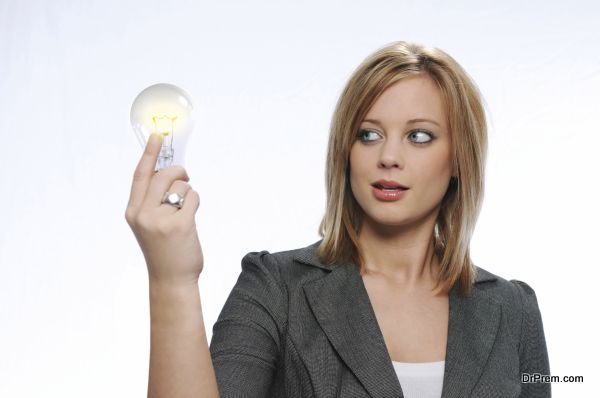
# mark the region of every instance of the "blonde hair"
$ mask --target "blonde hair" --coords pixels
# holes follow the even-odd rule
[[[454,175],[443,198],[432,237],[436,255],[440,262],[441,270],[438,285],[448,290],[459,280],[459,294],[465,296],[470,294],[476,271],[469,254],[470,241],[481,207],[484,191],[485,162],[487,150],[487,131],[485,115],[480,94],[475,84],[459,64],[442,50],[413,43],[398,41],[384,46],[366,58],[351,75],[336,105],[331,124],[326,163],[326,210],[319,227],[319,235],[323,238],[317,254],[321,262],[329,265],[337,262],[352,261],[359,265],[361,275],[364,271],[364,260],[358,245],[358,235],[364,213],[354,197],[349,182],[349,154],[360,124],[376,99],[386,88],[402,79],[419,74],[427,74],[438,86],[445,106],[452,145]]]

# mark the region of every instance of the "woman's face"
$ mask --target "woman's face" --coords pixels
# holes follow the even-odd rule
[[[350,181],[352,192],[367,217],[376,224],[406,226],[432,218],[436,219],[442,198],[447,190],[452,173],[451,142],[447,125],[447,119],[440,92],[435,83],[429,76],[422,74],[403,79],[389,87],[378,97],[360,125],[359,131],[350,153]],[[373,186],[379,179],[390,180],[409,188],[402,192],[396,191],[376,191]]]

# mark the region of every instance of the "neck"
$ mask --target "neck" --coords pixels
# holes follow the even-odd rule
[[[359,233],[359,244],[365,263],[365,275],[377,277],[383,277],[406,288],[413,288],[427,286],[433,286],[437,280],[439,273],[439,259],[435,256],[433,234],[435,220],[408,227],[402,227],[374,224],[371,220],[365,219]]]

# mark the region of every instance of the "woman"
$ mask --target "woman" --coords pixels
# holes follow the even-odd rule
[[[468,247],[483,197],[485,159],[487,142],[485,116],[477,89],[462,68],[442,50],[397,41],[374,52],[354,72],[341,95],[333,117],[327,160],[327,209],[319,229],[322,239],[303,248],[276,253],[250,252],[242,260],[242,271],[214,327],[210,349],[205,336],[197,281],[204,263],[193,220],[199,199],[182,167],[172,167],[152,173],[160,142],[150,141],[137,169],[126,217],[144,252],[149,269],[152,325],[149,396],[289,397],[550,397],[550,384],[521,383],[521,374],[549,374],[549,364],[541,318],[534,291],[524,281],[508,281],[472,264]],[[166,190],[186,196],[183,204],[160,200]]]

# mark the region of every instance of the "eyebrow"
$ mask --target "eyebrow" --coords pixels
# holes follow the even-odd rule
[[[412,124],[420,122],[428,122],[436,125],[439,127],[441,127],[439,123],[431,119],[423,118],[414,118],[416,119],[411,119],[406,123]],[[379,127],[383,127],[380,121],[375,119],[364,119],[363,122],[369,122],[378,125]]]

